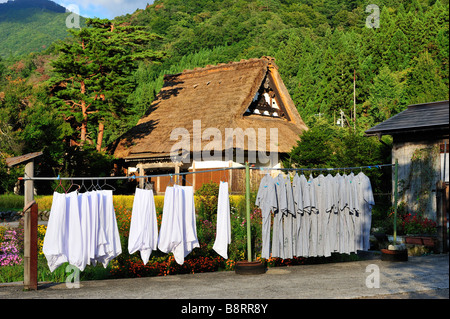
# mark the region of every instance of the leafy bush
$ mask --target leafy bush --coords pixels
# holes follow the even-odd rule
[[[436,225],[437,226],[436,222],[427,218],[425,218],[420,214],[413,215],[409,214],[402,220],[401,224],[403,228],[403,234],[414,234],[418,235],[423,234],[435,234],[437,231]]]
[[[204,183],[195,193],[197,197],[198,201],[198,215],[203,219],[210,220],[213,218],[214,214],[217,210],[218,197],[219,191],[219,184],[212,182],[208,183]]]

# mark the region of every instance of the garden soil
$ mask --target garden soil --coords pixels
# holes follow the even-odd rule
[[[449,299],[449,254],[437,254],[410,258],[405,262],[394,262],[382,261],[377,254],[364,260],[348,262],[270,268],[262,275],[239,275],[232,271],[140,278],[91,281],[82,281],[79,288],[71,288],[65,283],[39,283],[38,291],[23,291],[21,284],[0,284],[0,299],[159,299],[196,300],[201,303],[201,299],[211,299],[221,302],[232,300],[239,302],[282,299],[405,299],[410,298],[427,299]]]

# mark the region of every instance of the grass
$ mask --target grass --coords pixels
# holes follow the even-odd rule
[[[59,267],[52,273],[49,269],[45,257],[38,257],[38,282],[53,282],[58,283],[65,282],[67,278],[74,270],[65,268],[70,264],[65,263]],[[9,266],[2,266],[0,269],[0,283],[23,282],[24,278],[23,275],[24,271],[23,264],[19,265]],[[109,267],[105,268],[101,264],[95,265],[97,266],[88,265],[83,272],[80,272],[80,280],[95,280],[108,279],[111,277]]]
[[[8,210],[18,211],[23,210],[24,202],[24,196],[11,194],[3,194],[5,195],[0,195],[0,211],[10,211]]]

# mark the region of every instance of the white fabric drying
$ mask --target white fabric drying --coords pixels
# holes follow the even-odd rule
[[[158,229],[153,192],[152,190],[146,190],[137,188],[134,197],[128,242],[128,250],[130,254],[140,251],[140,255],[144,265],[147,263],[153,250],[157,250],[158,238]]]
[[[193,187],[189,186],[176,186],[166,188],[161,226],[158,241],[158,249],[166,253],[172,252],[176,261],[180,265],[184,263],[184,259],[194,248],[199,247],[197,236]]]
[[[228,246],[231,242],[231,232],[230,211],[230,207],[228,187],[228,182],[220,182],[219,189],[218,200],[217,213],[216,232],[216,236],[213,248],[219,255],[228,260]]]
[[[55,192],[54,191],[52,204],[43,245],[43,252],[47,260],[48,266],[51,272],[67,261],[65,250],[66,222],[65,223],[66,215],[66,195]]]
[[[120,240],[113,203],[112,191],[105,190],[79,194],[75,191],[67,194],[62,194],[54,192],[51,210],[43,247],[43,252],[46,258],[51,273],[62,264],[67,262],[83,271],[87,265],[101,262],[105,268],[111,260],[122,252]]]

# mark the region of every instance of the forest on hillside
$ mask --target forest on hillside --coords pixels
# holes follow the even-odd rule
[[[38,169],[41,175],[73,174],[88,175],[108,174],[112,167],[108,147],[143,115],[162,86],[164,74],[172,74],[207,65],[265,56],[272,56],[301,116],[311,131],[304,137],[305,143],[293,150],[288,162],[319,167],[345,165],[350,162],[355,165],[368,165],[386,162],[388,154],[384,144],[362,136],[364,131],[405,109],[407,105],[449,99],[449,0],[378,1],[346,0],[339,1],[311,0],[158,0],[146,8],[110,21],[92,21],[86,29],[70,31],[68,40],[56,42],[45,51],[0,60],[0,192],[11,191],[15,176],[5,174],[4,157],[43,150],[45,156]],[[379,27],[367,28],[367,20],[374,11],[365,11],[369,3],[379,7]],[[328,147],[320,150],[309,150],[305,145],[324,142]],[[92,113],[83,113],[79,102],[82,98],[91,106]],[[80,51],[80,43],[89,43],[87,51]],[[342,113],[345,127],[336,124]],[[68,79],[79,79],[62,88],[61,83],[68,83]]]
[[[44,50],[56,40],[65,38],[67,35],[67,29],[65,26],[66,19],[69,15],[64,7],[57,4],[49,0],[15,0],[0,3],[0,58],[5,58],[14,57],[32,52],[39,52]],[[83,23],[83,17],[79,21]]]

